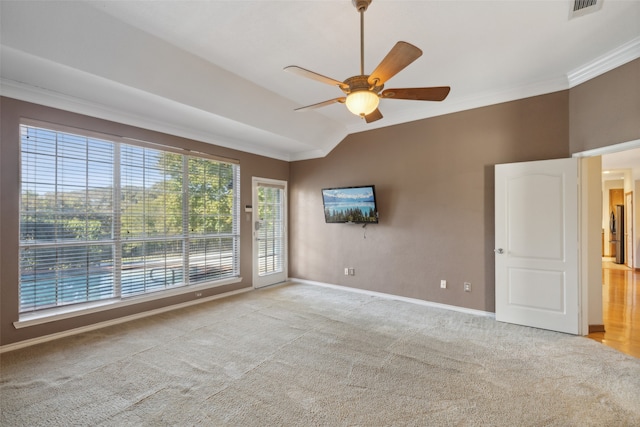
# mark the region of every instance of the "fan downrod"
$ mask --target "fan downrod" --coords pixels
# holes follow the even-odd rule
[[[337,87],[344,92],[345,96],[294,109],[298,111],[305,111],[322,107],[336,103],[346,104],[350,112],[365,119],[367,124],[384,118],[377,107],[380,99],[389,98],[404,100],[431,101],[443,101],[451,91],[449,86],[389,89],[382,91],[386,82],[413,62],[422,55],[422,51],[409,43],[402,41],[397,42],[377,66],[369,75],[364,73],[364,13],[373,0],[351,0],[353,5],[360,15],[360,74],[348,78],[342,82],[334,79],[297,66],[287,66],[285,70],[304,77]]]
[[[354,5],[358,12],[362,12],[366,11],[369,5],[371,4],[372,0],[352,0],[352,4]]]

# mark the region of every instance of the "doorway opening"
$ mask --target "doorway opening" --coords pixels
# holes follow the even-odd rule
[[[640,225],[640,213],[635,209],[640,192],[640,140],[603,148],[590,153],[580,153],[585,156],[601,155],[602,163],[602,290],[603,325],[596,325],[589,333],[588,337],[636,357],[640,357],[640,263],[638,247],[640,237],[636,231]]]
[[[594,331],[590,333],[588,337],[629,355],[640,358],[640,308],[640,270],[630,268],[623,264],[614,263],[615,258],[609,257],[603,257],[602,266],[603,315],[604,330]]]

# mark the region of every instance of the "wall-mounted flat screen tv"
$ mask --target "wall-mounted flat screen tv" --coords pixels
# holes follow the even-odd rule
[[[378,215],[375,191],[375,185],[364,186],[329,188],[322,189],[322,194],[324,209],[325,223],[354,223],[359,224],[378,223]]]

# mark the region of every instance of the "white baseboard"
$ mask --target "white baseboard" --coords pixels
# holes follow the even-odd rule
[[[179,309],[243,293],[253,291],[252,287],[237,290],[215,295],[208,297],[185,302],[135,314],[89,325],[69,330],[56,333],[1,346],[0,347],[0,354],[38,344],[51,341],[62,338],[111,326],[151,316],[162,313]]]
[[[249,287],[233,291],[204,298],[152,310],[73,329],[5,345],[0,347],[0,354],[11,351],[50,341],[123,323],[190,306],[231,296],[247,292],[253,291],[255,288]],[[424,306],[437,308],[479,316],[495,318],[495,313],[444,304],[379,292],[320,282],[294,278],[287,278],[288,282],[307,284],[311,285],[337,289],[345,291],[380,297],[382,298],[401,301]]]
[[[366,290],[344,286],[302,279],[290,278],[288,280],[295,283],[300,283],[337,289],[345,291],[380,297],[382,298],[401,301],[424,306],[460,312],[473,315],[494,318],[495,320],[495,313],[439,303],[413,298],[406,297],[374,291]]]

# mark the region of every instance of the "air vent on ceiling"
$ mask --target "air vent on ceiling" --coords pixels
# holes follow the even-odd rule
[[[601,9],[603,0],[571,0],[571,5],[570,18],[582,16],[586,14],[595,12]]]

